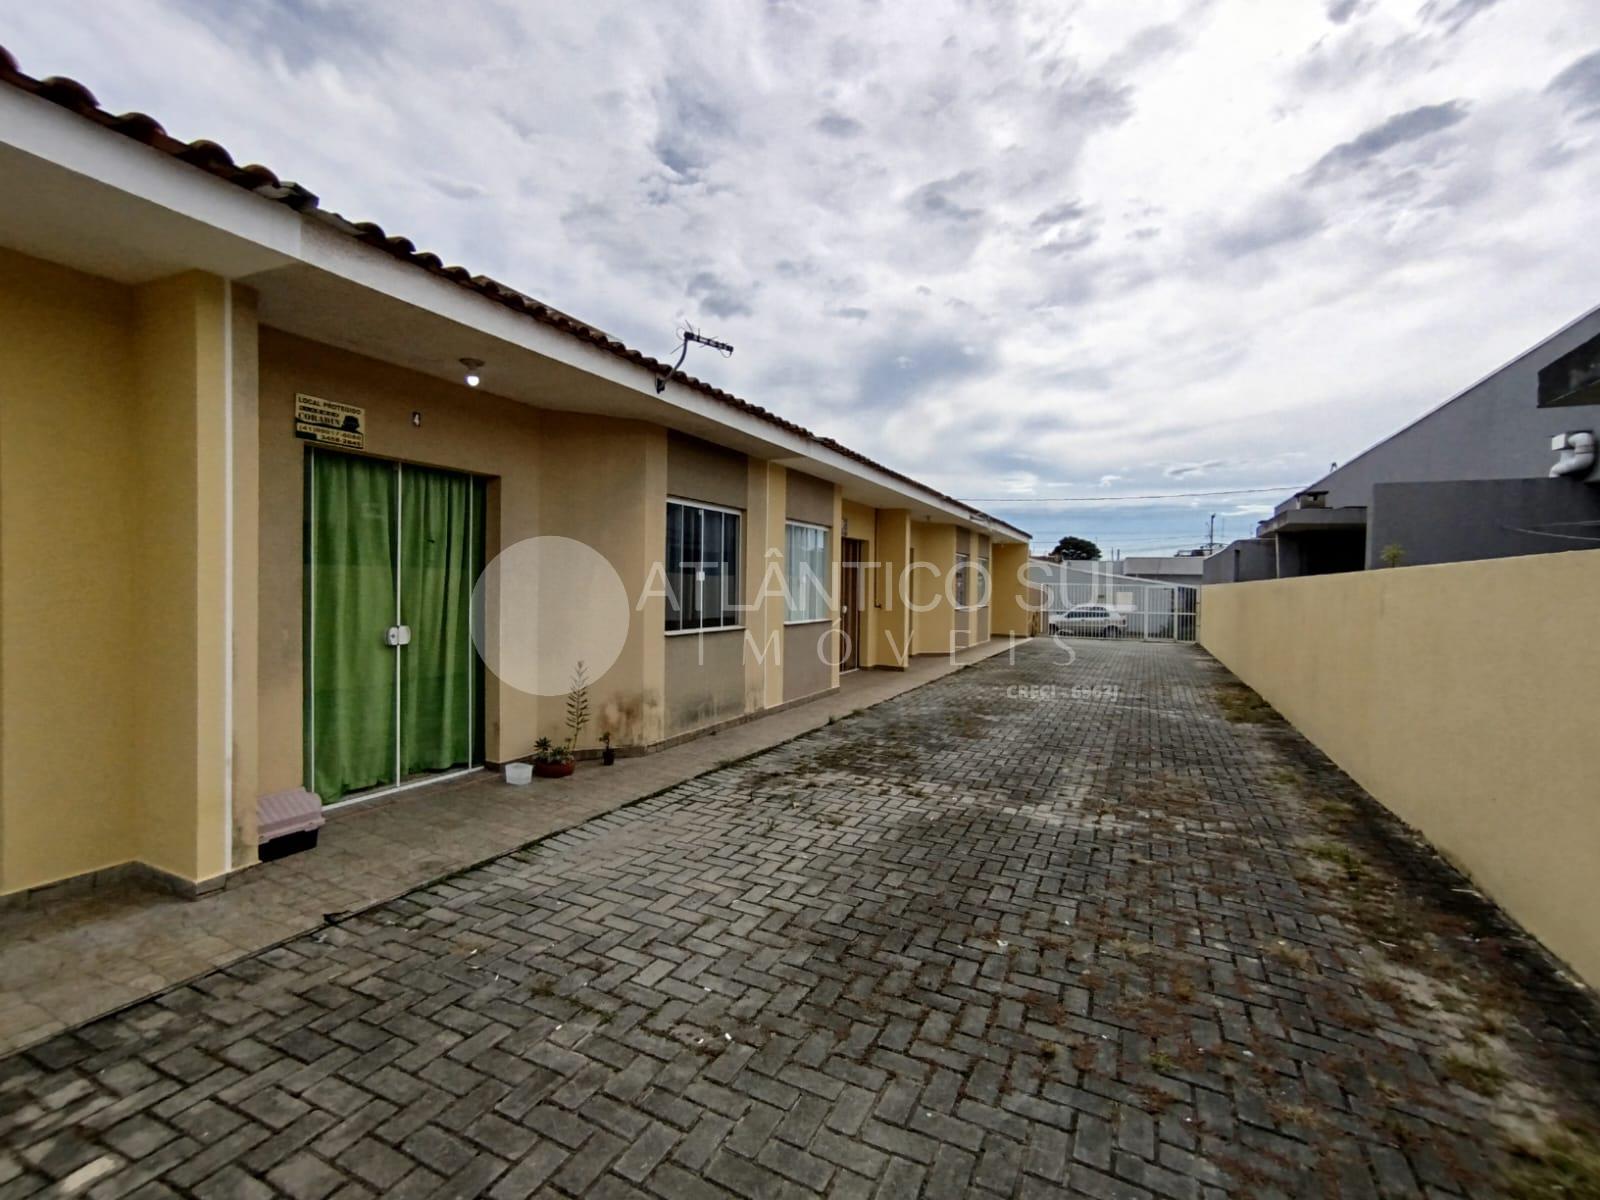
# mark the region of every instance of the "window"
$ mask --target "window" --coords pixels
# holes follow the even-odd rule
[[[965,608],[968,604],[968,592],[969,558],[967,554],[958,552],[955,556],[954,574],[955,578],[955,605],[959,608]]]
[[[669,499],[667,506],[667,531],[665,565],[668,592],[665,628],[670,632],[738,627],[741,623],[739,604],[740,513]]]
[[[988,605],[990,598],[990,557],[985,555],[979,558],[979,567],[976,590],[977,596],[977,604],[981,606]]]
[[[830,574],[829,545],[829,530],[820,526],[791,522],[786,525],[785,563],[786,567],[786,620],[791,623],[827,620],[830,616],[828,592]]]
[[[1556,359],[1539,371],[1537,379],[1537,407],[1588,405],[1600,403],[1600,336],[1596,336]]]

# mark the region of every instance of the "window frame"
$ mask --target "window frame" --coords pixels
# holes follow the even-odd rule
[[[786,517],[784,538],[785,626],[832,622],[836,617],[836,605],[831,602],[833,556],[832,527],[820,524]],[[821,616],[804,615],[795,617],[791,604],[796,595],[790,572],[794,557],[790,552],[789,532],[791,528],[812,530],[821,533],[824,559],[824,576],[821,581],[824,590],[820,597],[824,610]]]
[[[700,500],[670,495],[666,498],[667,510],[667,543],[664,548],[663,567],[669,593],[664,616],[664,635],[672,637],[745,630],[741,575],[744,555],[745,510]],[[675,599],[681,623],[684,604],[673,590],[673,571],[671,565],[671,510],[673,506],[697,515],[701,562],[709,562],[704,550],[705,512],[721,514],[724,522],[731,516],[736,523],[732,562],[718,558],[721,577],[732,581],[731,595],[724,595],[722,607],[723,623],[706,624],[703,590],[696,605],[698,624],[680,624],[675,629],[671,624]],[[725,528],[722,539],[722,550],[728,549]],[[703,588],[705,580],[697,578],[695,582]]]
[[[957,610],[968,611],[974,606],[969,603],[970,588],[969,583],[970,555],[956,550],[954,566],[955,585],[954,606]]]
[[[977,558],[978,571],[975,577],[977,598],[974,604],[975,609],[989,606],[990,602],[991,568],[991,555],[983,554]]]

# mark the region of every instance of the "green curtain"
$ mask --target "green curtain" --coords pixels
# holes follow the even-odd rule
[[[305,673],[307,694],[305,750],[310,787],[328,804],[349,793],[394,782],[396,653],[385,643],[386,630],[395,623],[395,468],[393,463],[309,450],[306,471]]]
[[[401,652],[401,761],[404,776],[470,764],[481,714],[476,709],[476,654],[470,632],[471,593],[477,577],[483,518],[476,500],[481,490],[471,476],[407,466],[401,471],[401,611],[412,640]]]

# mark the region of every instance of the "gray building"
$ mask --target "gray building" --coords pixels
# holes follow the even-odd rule
[[[1181,586],[1198,586],[1202,581],[1205,553],[1198,551],[1166,556],[1131,556],[1114,560],[1111,565],[1113,571],[1128,576]]]
[[[1204,582],[1216,583],[1500,557],[1600,547],[1600,472],[1595,439],[1600,430],[1600,309],[1595,309],[1393,435],[1279,504],[1253,538],[1236,541],[1205,562]]]

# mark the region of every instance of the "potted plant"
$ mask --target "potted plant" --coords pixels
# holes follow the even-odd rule
[[[565,745],[559,746],[553,745],[548,737],[541,737],[536,741],[533,759],[534,774],[546,778],[559,778],[571,775],[575,766],[575,761],[571,753]]]
[[[535,773],[545,778],[559,778],[571,775],[575,768],[577,741],[582,730],[589,720],[588,681],[584,665],[581,659],[576,665],[566,702],[566,722],[568,733],[567,741],[558,747],[549,738],[541,737],[536,742],[533,762]]]
[[[601,739],[603,748],[602,755],[602,764],[606,766],[615,765],[616,755],[609,732],[604,732]]]

